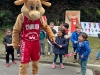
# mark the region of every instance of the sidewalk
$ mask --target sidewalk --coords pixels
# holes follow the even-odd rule
[[[41,63],[39,65],[39,73],[36,75],[79,75],[75,72],[80,71],[80,68],[76,67],[69,66],[65,66],[65,69],[61,69],[58,64],[56,68],[57,69],[52,69],[51,66],[51,64],[47,64]],[[19,64],[18,60],[16,65],[12,63],[9,63],[12,65],[10,67],[6,67],[5,64],[5,60],[1,59],[0,60],[0,75],[18,75],[19,65]],[[91,69],[87,69],[87,74],[85,75],[93,75],[93,73]],[[31,64],[30,62],[30,67],[28,69],[28,75],[31,75]]]
[[[100,65],[88,64],[87,65],[88,70],[89,69],[96,70],[100,71]],[[64,65],[69,66],[76,67],[80,67],[79,63],[66,62],[65,64],[64,62]],[[50,61],[46,60],[40,60],[40,63],[51,64],[53,62],[49,60]],[[5,59],[5,56],[0,56],[0,59]],[[16,60],[20,60],[20,57],[15,57]],[[58,62],[57,64],[59,64]],[[11,59],[11,58],[10,57],[10,59]]]

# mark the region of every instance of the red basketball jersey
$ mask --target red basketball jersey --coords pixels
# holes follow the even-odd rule
[[[76,26],[78,23],[78,18],[72,18],[71,21],[71,32],[74,32],[76,30]]]
[[[40,19],[34,21],[30,20],[25,16],[23,16],[23,22],[21,34],[21,39],[24,40],[34,41],[35,40],[39,40],[40,36],[40,31],[41,23]]]

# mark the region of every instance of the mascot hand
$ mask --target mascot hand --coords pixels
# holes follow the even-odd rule
[[[51,36],[53,37],[49,37],[51,41],[53,41],[55,44],[55,36]]]

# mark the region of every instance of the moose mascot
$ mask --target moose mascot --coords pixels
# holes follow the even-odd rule
[[[44,29],[51,40],[51,41],[55,42],[55,37],[50,28],[44,20],[42,16],[45,12],[45,10],[42,6],[42,4],[46,6],[51,6],[51,3],[45,1],[48,1],[46,0],[17,0],[14,2],[16,5],[20,5],[24,4],[22,8],[21,7],[21,11],[22,13],[18,15],[16,22],[13,29],[13,38],[12,43],[15,50],[17,50],[20,44],[20,47],[21,55],[20,62],[19,75],[27,75],[27,69],[29,65],[30,59],[32,62],[32,75],[34,75],[38,73],[38,67],[40,56],[39,37],[40,39],[40,30],[41,28]]]

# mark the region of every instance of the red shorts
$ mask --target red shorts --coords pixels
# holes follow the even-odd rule
[[[39,40],[33,41],[27,41],[23,40],[22,39],[20,48],[21,58],[20,59],[21,63],[26,64],[24,63],[29,63],[31,59],[33,61],[38,61],[40,58],[40,47]]]

